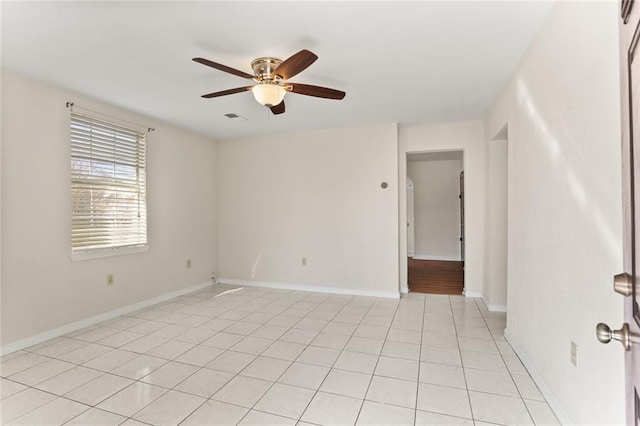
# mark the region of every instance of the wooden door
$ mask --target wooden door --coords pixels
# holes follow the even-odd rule
[[[640,248],[636,244],[640,239],[640,174],[640,43],[640,7],[629,1],[622,1],[619,22],[620,48],[622,125],[621,131],[622,137],[623,201],[624,223],[624,267],[626,273],[616,276],[614,282],[614,290],[624,296],[624,324],[620,331],[610,333],[612,337],[622,341],[625,348],[626,406],[626,422],[630,425],[640,425],[640,344],[632,344],[632,336],[640,336],[640,311],[638,302],[640,297],[636,290],[640,265]]]

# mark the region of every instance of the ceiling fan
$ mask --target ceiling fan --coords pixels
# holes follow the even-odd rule
[[[254,75],[202,58],[192,58],[195,62],[244,78],[256,81],[257,85],[234,88],[202,95],[203,98],[213,98],[248,91],[252,91],[256,101],[269,108],[273,114],[281,114],[285,112],[284,95],[289,92],[321,98],[341,100],[346,96],[345,92],[329,88],[286,81],[303,71],[319,58],[309,50],[304,49],[293,55],[284,61],[276,58],[268,57],[257,58],[251,62]]]

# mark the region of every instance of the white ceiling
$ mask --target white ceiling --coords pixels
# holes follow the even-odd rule
[[[552,3],[537,0],[530,2],[283,2],[13,2],[2,2],[2,66],[109,102],[218,139],[264,134],[389,122],[413,124],[481,118],[493,99],[497,96],[549,10]],[[247,92],[214,99],[201,99],[201,94],[247,85],[247,80],[195,63],[190,59],[199,56],[251,73],[250,60],[260,56],[287,57],[304,48],[314,51],[320,59],[290,81],[336,88],[348,92],[344,100],[336,101],[289,94],[285,98],[287,113],[275,117]],[[223,115],[233,112],[249,120],[230,120]]]

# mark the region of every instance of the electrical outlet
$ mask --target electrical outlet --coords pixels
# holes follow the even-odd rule
[[[191,268],[191,259],[187,259],[186,262],[186,268]]]
[[[575,366],[577,367],[577,359],[578,345],[574,342],[572,340],[571,345],[571,363]]]
[[[302,265],[305,266],[307,265],[307,259],[306,257],[302,257]]]
[[[107,285],[113,285],[114,283],[114,275],[112,274],[107,274]]]

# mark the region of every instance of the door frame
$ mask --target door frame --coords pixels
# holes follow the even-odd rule
[[[452,148],[419,150],[409,150],[399,153],[399,186],[400,190],[398,196],[399,206],[399,240],[399,292],[406,295],[409,291],[408,284],[408,245],[406,228],[407,220],[407,174],[408,156],[415,154],[425,154],[451,152],[462,152],[462,169],[466,171],[467,163],[467,156],[464,147],[450,147]],[[463,295],[468,296],[477,297],[481,294],[468,294],[466,290],[467,286],[467,267],[464,270],[464,280]],[[468,229],[468,215],[465,215],[465,229]],[[465,182],[465,192],[467,186]]]

